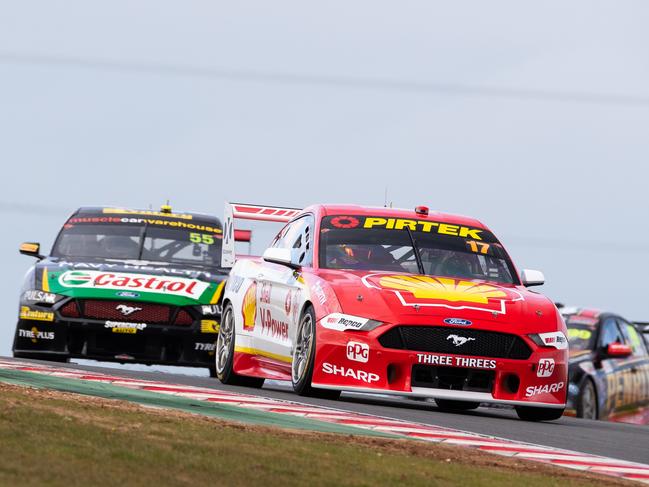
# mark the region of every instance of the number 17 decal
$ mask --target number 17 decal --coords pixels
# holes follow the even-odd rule
[[[469,247],[470,250],[475,253],[486,254],[488,253],[490,246],[491,245],[483,242],[478,242],[471,240],[466,241],[466,242]]]

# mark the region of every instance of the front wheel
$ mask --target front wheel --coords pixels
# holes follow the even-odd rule
[[[245,386],[257,388],[261,388],[264,382],[264,378],[242,376],[235,373],[233,367],[236,333],[233,309],[232,305],[228,303],[222,314],[222,321],[217,339],[214,370],[217,378],[224,384]]]
[[[552,408],[547,408],[524,406],[517,406],[515,409],[518,416],[521,420],[528,421],[550,421],[559,419],[563,414],[565,408],[560,408],[556,409]]]
[[[311,385],[315,360],[316,341],[315,324],[315,313],[312,306],[308,306],[304,311],[300,319],[296,335],[292,359],[291,371],[293,388],[299,395],[332,399],[337,399],[341,392],[336,390],[329,390],[313,388]]]
[[[598,418],[597,396],[594,384],[590,379],[587,378],[581,389],[577,401],[576,413],[577,417],[586,419],[597,420]]]

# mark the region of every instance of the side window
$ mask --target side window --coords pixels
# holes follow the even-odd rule
[[[643,338],[634,326],[624,320],[620,320],[620,325],[623,330],[626,340],[627,344],[630,345],[633,351],[633,355],[637,357],[643,357],[647,355],[647,350]]]
[[[306,215],[288,224],[277,236],[271,245],[272,247],[281,248],[298,249],[297,263],[303,266],[310,267],[313,261],[313,239],[314,219],[312,215]]]
[[[623,343],[625,342],[617,323],[614,318],[607,318],[603,324],[600,339],[600,347],[604,348],[613,343]]]

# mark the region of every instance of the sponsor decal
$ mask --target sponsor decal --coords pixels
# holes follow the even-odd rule
[[[199,223],[189,223],[184,221],[172,220],[164,220],[152,218],[116,217],[110,217],[74,217],[69,219],[64,228],[70,228],[77,224],[90,224],[103,223],[126,224],[137,224],[142,225],[146,224],[156,226],[165,226],[183,229],[195,230],[218,234],[222,233],[221,229],[210,225]]]
[[[321,305],[323,305],[326,303],[327,299],[326,295],[319,281],[315,281],[311,287],[318,300]]]
[[[548,377],[552,376],[555,367],[555,363],[554,359],[550,358],[543,358],[539,360],[537,368],[537,377],[541,378]]]
[[[129,306],[125,304],[120,304],[116,306],[116,310],[120,311],[120,313],[124,316],[128,316],[138,311],[142,311],[142,308]]]
[[[526,388],[525,393],[525,397],[531,397],[542,394],[554,393],[558,392],[564,388],[565,384],[564,382],[557,382],[559,383],[548,384],[536,386],[530,386]]]
[[[54,321],[54,313],[50,312],[35,310],[32,309],[27,306],[21,306],[19,314],[20,319],[26,320],[47,321],[49,322]]]
[[[284,341],[288,341],[288,323],[274,318],[270,310],[262,307],[260,310],[261,332],[267,335]]]
[[[468,326],[472,325],[472,321],[460,318],[447,318],[442,321],[446,324],[451,325],[464,326]]]
[[[220,305],[204,305],[201,307],[201,311],[204,316],[215,316],[220,315],[222,311]]]
[[[489,369],[496,369],[496,360],[490,359],[484,359],[461,357],[450,355],[443,355],[423,353],[417,353],[417,362],[420,364],[432,365],[449,366],[468,368]]]
[[[363,228],[380,228],[392,230],[403,230],[407,228],[412,231],[420,231],[426,233],[434,233],[455,236],[463,238],[470,238],[476,240],[482,240],[482,234],[485,230],[464,226],[426,220],[418,220],[394,218],[368,217],[364,219]]]
[[[346,346],[346,355],[349,360],[363,363],[367,363],[369,359],[369,351],[370,353],[369,345],[365,343],[353,341],[349,341]]]
[[[18,329],[19,337],[24,338],[29,338],[33,343],[37,343],[39,339],[40,340],[54,340],[55,336],[55,332],[47,332],[39,331],[36,327],[32,327],[30,330]]]
[[[203,351],[214,352],[216,348],[216,343],[211,342],[213,343],[196,342],[195,345],[195,350],[198,351]]]
[[[119,264],[104,262],[100,263],[70,262],[62,260],[56,263],[56,267],[61,268],[71,268],[75,270],[82,269],[100,270],[103,271],[115,269],[121,272],[140,271],[145,271],[165,275],[174,275],[183,276],[191,278],[201,278],[205,280],[210,280],[212,276],[211,272],[185,269],[178,269],[167,267],[154,267],[150,265],[130,264]]]
[[[220,327],[218,322],[214,320],[201,320],[201,332],[204,333],[218,333]]]
[[[269,281],[264,281],[261,286],[261,290],[259,300],[261,303],[270,304],[271,302],[272,285]]]
[[[592,335],[592,331],[590,329],[576,328],[568,328],[568,339],[583,340],[585,341],[590,339]]]
[[[454,334],[451,334],[447,336],[447,340],[451,340],[453,344],[457,347],[461,346],[470,341],[475,341],[475,338],[471,337],[465,337]]]
[[[244,330],[252,331],[254,329],[256,318],[257,301],[256,296],[257,285],[255,281],[253,281],[246,292],[243,298],[242,306],[243,326]]]
[[[564,350],[568,348],[568,340],[562,332],[558,331],[556,332],[540,333],[538,335],[545,345],[549,347],[553,347],[560,350]]]
[[[493,313],[506,314],[506,304],[523,300],[523,296],[516,289],[500,287],[480,282],[440,277],[409,275],[370,274],[362,278],[364,284],[368,287],[376,289],[391,291],[395,294],[403,306],[409,306],[417,308],[424,306],[429,307],[444,307],[450,309],[468,309]]]
[[[297,323],[298,319],[298,314],[300,310],[300,306],[299,305],[301,301],[302,290],[303,289],[299,288],[295,291],[295,295],[293,298],[292,319],[294,323]]]
[[[136,334],[138,330],[143,330],[147,327],[147,323],[137,323],[123,322],[105,321],[105,328],[109,328],[114,333]]]
[[[349,378],[369,384],[379,381],[379,377],[377,374],[361,370],[357,370],[341,366],[333,365],[325,361],[322,366],[322,371],[326,374]]]
[[[103,211],[104,214],[114,214],[133,215],[137,215],[156,216],[170,218],[177,218],[190,220],[194,217],[190,214],[182,214],[166,213],[157,211],[149,210],[136,210],[116,208],[104,208]]]
[[[337,313],[332,313],[321,320],[320,323],[325,328],[339,331],[352,330],[360,330],[370,319]]]
[[[240,276],[232,276],[232,275],[228,277],[226,285],[226,290],[235,294],[239,293],[239,292],[244,281],[244,278]]]
[[[43,291],[39,290],[26,290],[22,297],[23,301],[33,302],[37,302],[49,304],[53,304],[56,302],[57,296],[56,294]]]
[[[292,304],[292,294],[290,290],[289,290],[286,295],[284,305],[284,309],[287,316],[291,314]]]
[[[208,283],[198,280],[176,277],[161,277],[143,274],[136,274],[116,272],[84,271],[66,271],[59,278],[59,284],[64,287],[71,288],[85,288],[119,290],[126,288],[135,289],[146,292],[179,296],[196,299],[209,287]]]
[[[340,228],[355,228],[359,226],[360,222],[358,218],[351,216],[338,216],[331,218],[330,222],[333,227]]]

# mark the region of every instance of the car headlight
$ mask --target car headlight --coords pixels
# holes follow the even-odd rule
[[[529,334],[528,336],[537,346],[542,347],[555,348],[560,350],[564,350],[568,348],[568,341],[565,335],[562,332],[559,331],[555,332],[550,332],[535,334]]]
[[[52,305],[61,299],[63,299],[65,296],[60,295],[36,289],[29,289],[24,292],[20,301],[31,304],[44,305]]]
[[[383,322],[367,318],[350,315],[339,313],[333,313],[324,317],[320,322],[321,326],[330,329],[340,331],[370,331],[384,324]]]

